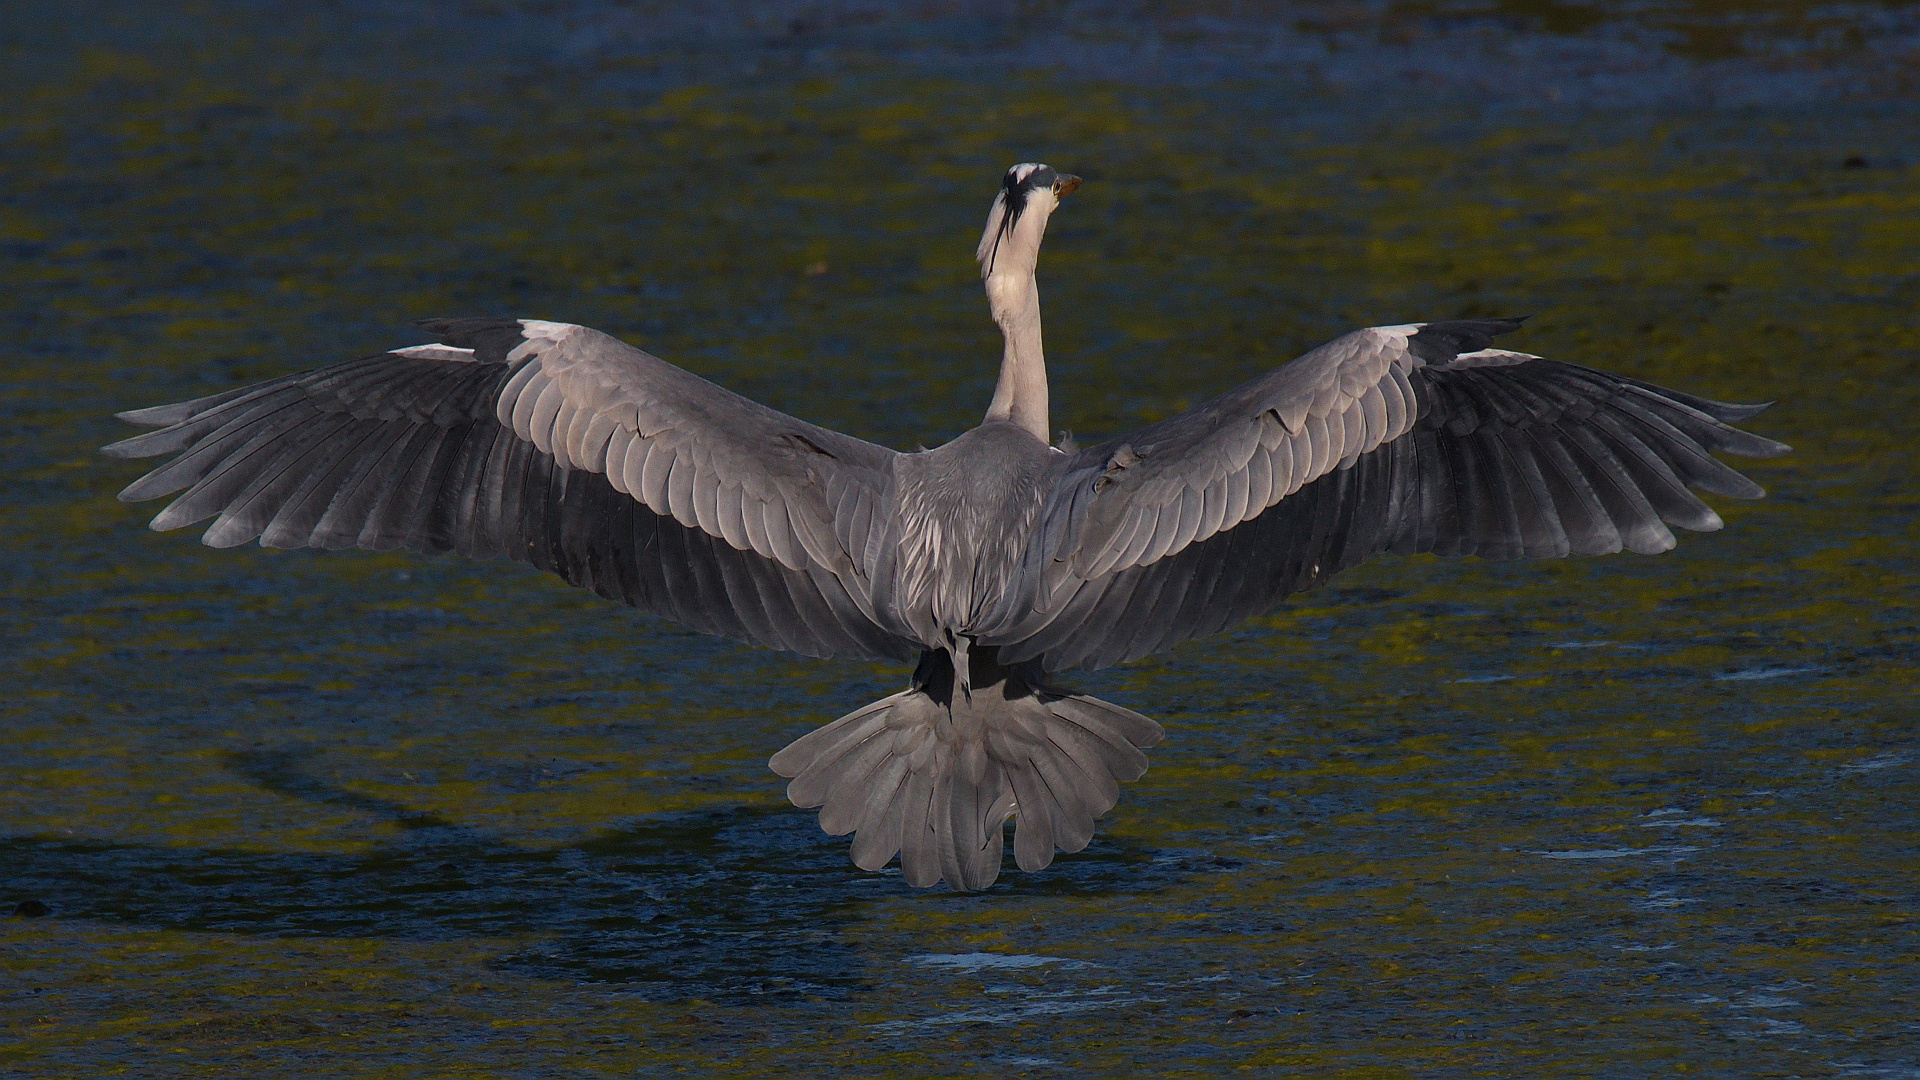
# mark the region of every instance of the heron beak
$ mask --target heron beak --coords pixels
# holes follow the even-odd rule
[[[1081,177],[1070,174],[1060,174],[1053,188],[1057,200],[1065,197],[1075,191],[1083,182]]]

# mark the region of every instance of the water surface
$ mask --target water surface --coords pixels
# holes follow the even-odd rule
[[[11,681],[0,739],[0,900],[49,913],[0,920],[0,1072],[24,1076],[1098,1075],[1920,1075],[1915,929],[1920,914],[1913,421],[1920,404],[1920,200],[1911,7],[1518,3],[1257,9],[751,7],[701,21],[633,5],[336,5],[270,19],[237,6],[78,5],[51,26],[8,15],[0,126],[4,654]],[[1163,417],[1356,325],[1535,312],[1517,346],[1728,400],[1781,402],[1751,426],[1797,452],[1746,466],[1770,499],[1717,503],[1729,526],[1664,555],[1524,564],[1381,558],[1243,628],[1075,684],[1160,718],[1170,735],[1086,851],[968,897],[855,870],[763,765],[773,749],[904,680],[888,665],[805,661],[694,635],[584,596],[520,567],[386,555],[210,551],[112,499],[137,470],[93,452],[121,432],[109,414],[419,340],[410,320],[444,314],[532,315],[594,324],[781,409],[904,449],[949,438],[978,419],[999,353],[970,254],[1000,169],[1038,159],[1089,177],[1052,225],[1042,267],[1057,424],[1094,437]]]

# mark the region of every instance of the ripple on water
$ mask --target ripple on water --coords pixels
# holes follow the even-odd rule
[[[1818,666],[1800,666],[1798,667],[1764,667],[1740,670],[1718,674],[1713,677],[1717,681],[1750,681],[1774,679],[1817,672],[1825,670]]]
[[[1702,849],[1694,846],[1678,845],[1657,845],[1641,848],[1581,849],[1542,851],[1530,851],[1526,853],[1550,859],[1563,860],[1598,860],[1624,858],[1651,855],[1671,854],[1676,855],[1694,852]]]
[[[1025,954],[1005,954],[986,952],[974,952],[961,954],[924,954],[906,957],[904,962],[926,967],[943,969],[959,973],[972,973],[980,971],[1018,969],[1055,965],[1068,969],[1091,966],[1085,962],[1059,957]]]
[[[1705,816],[1686,818],[1674,816],[1690,813],[1686,809],[1670,807],[1647,812],[1644,816],[1653,820],[1644,821],[1635,823],[1636,827],[1645,828],[1709,827],[1721,827],[1723,823],[1715,819]]]
[[[1866,772],[1905,765],[1911,760],[1907,754],[1896,752],[1888,752],[1878,754],[1861,761],[1842,766],[1841,771],[1851,773]]]

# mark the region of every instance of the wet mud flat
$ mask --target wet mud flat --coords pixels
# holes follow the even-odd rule
[[[1,1075],[910,1075],[1914,1075],[1920,741],[1913,414],[1920,405],[1919,218],[1906,8],[1857,12],[1858,41],[1790,5],[1732,26],[1658,6],[1639,19],[1563,27],[1522,4],[1477,17],[1400,5],[1364,24],[1117,15],[1091,35],[1036,15],[960,25],[780,10],[715,27],[645,22],[639,9],[579,4],[548,9],[366,5],[271,22],[217,4],[184,15],[110,4],[51,28],[30,57],[11,22],[0,146],[0,273],[8,291],[4,425],[0,863]],[[1781,402],[1752,426],[1797,452],[1744,466],[1770,498],[1717,505],[1729,526],[1665,555],[1525,564],[1383,558],[1228,634],[1071,683],[1160,718],[1170,734],[1086,851],[973,896],[856,871],[764,766],[773,749],[905,679],[884,665],[809,662],[697,636],[584,597],[522,568],[386,555],[209,551],[112,499],[133,472],[92,452],[122,431],[109,414],[407,342],[414,317],[529,314],[596,325],[780,409],[901,448],[951,437],[984,408],[998,351],[970,254],[996,176],[1034,158],[1089,177],[1052,226],[1041,269],[1056,410],[1084,440],[1164,417],[1354,325],[1534,313],[1515,346],[1725,400]]]

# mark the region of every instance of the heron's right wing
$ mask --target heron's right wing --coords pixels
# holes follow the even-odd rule
[[[1063,462],[1029,555],[1038,598],[1027,618],[982,640],[999,646],[1007,663],[1039,657],[1048,670],[1122,663],[1265,611],[1290,593],[1315,586],[1373,553],[1385,551],[1510,558],[1669,550],[1675,543],[1667,524],[1705,532],[1722,521],[1688,487],[1733,497],[1759,498],[1759,486],[1713,457],[1714,451],[1761,457],[1787,452],[1785,445],[1730,427],[1765,408],[1713,402],[1608,373],[1489,347],[1492,336],[1519,328],[1518,320],[1476,320],[1365,329],[1346,335],[1197,408]]]
[[[105,448],[120,457],[178,456],[131,484],[120,497],[133,502],[184,491],[152,521],[154,529],[173,529],[218,515],[203,540],[226,548],[257,539],[266,547],[394,549],[511,557],[554,572],[567,581],[699,630],[811,655],[911,659],[920,649],[885,627],[874,613],[864,559],[870,526],[890,481],[893,451],[780,414],[585,326],[527,320],[467,319],[427,323],[444,341],[353,360],[188,402],[121,414],[131,422],[161,427]]]

